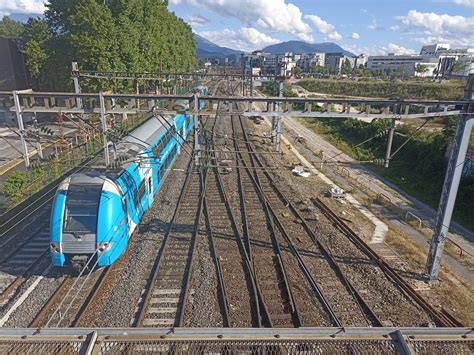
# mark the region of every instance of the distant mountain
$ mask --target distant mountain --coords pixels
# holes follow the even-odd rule
[[[344,49],[337,44],[332,42],[314,43],[313,44],[301,41],[293,40],[269,46],[263,48],[263,52],[268,52],[274,54],[283,54],[287,52],[292,52],[296,54],[307,53],[319,52],[328,53],[338,53],[342,52],[345,56],[355,56],[354,54]]]
[[[263,48],[263,52],[275,54],[283,54],[286,52],[292,52],[296,54],[319,52],[330,53],[342,53],[347,56],[356,56],[352,53],[345,50],[337,44],[332,42],[314,43],[313,44],[301,41],[292,40]],[[197,47],[197,58],[216,59],[224,60],[226,57],[231,61],[239,62],[242,51],[220,46],[215,44],[199,35],[194,32],[194,36]]]
[[[237,50],[219,46],[211,42],[195,33],[194,32],[194,37],[196,42],[197,52],[197,58],[211,58],[222,59],[229,58],[230,60],[234,60],[238,61],[242,52]]]

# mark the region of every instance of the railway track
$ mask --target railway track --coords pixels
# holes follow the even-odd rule
[[[376,255],[347,225],[344,221],[335,214],[319,199],[315,203],[325,216],[330,219],[346,239],[345,243],[341,239],[341,244],[354,244],[360,251],[359,255],[353,251],[346,250],[345,256],[334,257],[333,251],[313,232],[319,223],[314,219],[311,223],[304,217],[315,213],[302,213],[283,192],[257,155],[249,155],[248,160],[256,160],[251,165],[262,169],[254,169],[255,176],[260,176],[269,183],[262,186],[262,195],[266,196],[271,207],[279,229],[291,231],[291,235],[301,236],[288,243],[296,254],[298,248],[315,252],[319,262],[316,268],[310,270],[320,282],[321,288],[329,304],[333,305],[334,314],[341,325],[359,325],[379,326],[396,324],[398,319],[396,314],[401,312],[409,316],[412,311],[413,325],[422,325],[424,319],[417,319],[420,308],[424,310],[429,319],[439,326],[455,326],[459,323],[442,314],[434,309],[393,270]],[[399,299],[404,299],[407,309],[399,304],[393,304],[381,303],[380,293],[376,291],[366,292],[372,287],[376,287],[377,283],[370,283],[376,279],[384,278],[388,278],[393,286],[390,292],[398,291]],[[369,282],[363,283],[355,280],[354,273],[360,272],[362,268],[381,269],[383,277],[377,273],[367,274]],[[242,123],[242,134],[245,139],[247,148],[251,153],[253,149],[249,142]],[[301,238],[305,233],[310,239],[312,243],[302,243]],[[285,213],[295,218],[291,222],[286,218],[280,218]],[[328,261],[327,265],[321,264],[322,257]],[[345,294],[340,292],[342,284],[346,290]],[[360,285],[364,285],[364,294],[359,290]],[[330,242],[328,234],[326,230],[326,242]],[[340,286],[334,283],[339,280]]]
[[[188,165],[185,182],[180,194],[177,205],[168,229],[165,235],[148,283],[143,291],[141,298],[138,303],[138,309],[132,323],[137,326],[156,327],[181,326],[183,322],[184,310],[189,290],[189,280],[192,273],[192,265],[196,242],[196,237],[199,231],[202,206],[202,176],[195,171],[192,159]]]
[[[15,291],[29,276],[33,274],[46,258],[49,251],[49,235],[47,231],[37,233],[31,238],[20,244],[17,249],[9,253],[5,250],[7,255],[2,261],[0,265],[0,307],[5,306],[10,300]]]
[[[275,228],[281,231],[284,240],[283,245],[287,245],[297,259],[300,267],[309,280],[316,294],[324,306],[334,325],[339,326],[380,326],[381,322],[353,286],[347,279],[335,260],[324,246],[317,240],[303,218],[298,214],[296,209],[291,209],[288,201],[281,199],[280,192],[266,174],[265,167],[260,161],[257,154],[248,154],[244,159],[243,152],[239,154],[245,166],[253,168],[253,179],[259,187],[261,196],[265,201],[275,222]],[[240,152],[245,151],[254,152],[250,144],[241,119],[239,119],[243,138],[243,142],[239,147]]]
[[[86,313],[87,309],[95,297],[111,271],[113,267],[107,267],[95,271],[89,274],[76,278],[67,276],[41,309],[29,325],[29,327],[35,328],[50,327],[75,327],[81,322],[82,316]]]
[[[262,318],[260,310],[261,301],[255,274],[241,234],[238,229],[236,218],[229,201],[219,169],[214,166],[205,170],[205,194],[203,203],[207,234],[210,241],[211,251],[215,261],[218,286],[224,323],[224,326],[238,327],[245,326],[262,326]],[[211,165],[217,165],[217,160],[215,154],[216,147],[214,139],[215,128],[217,124],[217,116],[212,123],[211,137],[207,143],[209,150],[206,154]],[[243,288],[235,287],[240,284]]]

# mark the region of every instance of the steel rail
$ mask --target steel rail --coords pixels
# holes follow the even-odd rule
[[[216,270],[218,286],[222,304],[223,312],[223,327],[230,327],[229,304],[228,305],[227,294],[226,289],[222,274],[222,270],[218,254],[216,248],[214,240],[214,236],[211,225],[208,208],[207,202],[207,198],[205,197],[203,202],[204,210],[203,210],[206,222],[207,232],[209,236],[211,251],[214,257],[216,265]]]
[[[277,215],[271,206],[261,187],[258,184],[254,177],[249,173],[250,178],[254,181],[254,184],[258,187],[257,190],[262,199],[267,203],[270,212],[277,226],[288,245],[293,254],[296,258],[299,266],[308,281],[313,289],[316,295],[324,307],[325,311],[328,313],[330,320],[337,326],[341,328],[342,324],[338,318],[329,302],[323,293],[319,285],[314,278],[306,265],[299,252],[290,238],[288,233],[282,224]],[[247,165],[244,159],[241,160],[245,168]]]
[[[458,327],[461,323],[458,321],[454,321],[454,317],[449,317],[438,311],[433,307],[420,295],[391,267],[368,246],[349,226],[328,207],[318,198],[312,199],[316,206],[322,211],[324,215],[328,217],[340,231],[344,233],[354,244],[382,269],[382,270],[392,281],[400,289],[412,300],[429,314],[433,316],[440,325],[447,327]]]
[[[226,208],[226,211],[230,219],[232,229],[242,258],[243,258],[245,270],[252,286],[252,290],[253,300],[256,306],[255,308],[258,328],[262,326],[262,318],[260,309],[262,300],[258,286],[256,276],[253,267],[252,268],[251,256],[247,251],[238,230],[235,216],[233,212],[224,186],[215,154],[215,149],[211,150],[211,158],[214,162],[213,168],[218,186],[223,197]],[[217,114],[216,114],[212,131],[213,133],[217,122]],[[214,141],[212,141],[212,147],[214,147]]]
[[[182,304],[178,311],[178,326],[181,327],[183,326],[184,312],[189,291],[190,279],[191,281],[193,267],[193,263],[196,247],[196,240],[199,233],[200,227],[200,221],[202,213],[204,200],[206,180],[204,178],[202,172],[200,172],[199,179],[201,190],[198,209],[196,214],[195,225],[191,240],[191,253],[188,259],[187,268],[184,270],[187,270],[187,274],[185,280],[185,284]]]
[[[27,275],[33,271],[44,259],[49,251],[49,249],[47,249],[36,259],[34,260],[32,264],[12,281],[0,294],[0,303],[3,303],[9,295],[11,293],[26,281],[25,275]]]
[[[322,253],[338,276],[350,295],[354,298],[355,301],[366,321],[367,325],[382,326],[382,322],[358,291],[347,278],[341,268],[322,241],[318,238],[308,225],[306,220],[300,213],[297,208],[296,208],[279,188],[274,180],[265,168],[265,166],[257,156],[254,157],[259,166],[263,168],[262,171],[267,178],[282,201],[301,222],[301,224],[313,242]],[[249,149],[253,151],[253,147],[249,144]]]
[[[60,285],[59,285],[47,301],[41,308],[39,313],[35,316],[28,326],[28,328],[40,328],[47,318],[48,312],[50,312],[53,306],[61,296],[67,284],[71,278],[69,276],[64,278]]]
[[[140,310],[136,321],[134,326],[142,326],[144,319],[146,315],[146,309],[151,298],[153,288],[158,276],[158,273],[168,240],[174,226],[175,221],[177,217],[182,203],[184,198],[186,189],[190,183],[193,166],[193,159],[190,159],[186,171],[186,177],[180,192],[176,206],[167,231],[164,237],[157,257],[154,263],[150,272],[152,278],[148,278],[148,281],[145,287],[145,296],[143,300],[143,304]]]
[[[268,201],[264,199],[261,199],[267,221],[270,227],[270,235],[273,251],[277,257],[278,267],[282,275],[285,292],[289,300],[292,319],[295,326],[300,328],[303,324],[299,311],[299,308],[293,294],[281,254],[281,250],[276,236],[274,232],[274,226],[270,211],[270,207]],[[241,151],[239,152],[237,140],[234,140],[235,147],[237,152],[236,154],[238,158],[237,162],[240,160],[244,167],[249,177],[251,177],[251,170],[245,168],[247,167]],[[256,179],[251,179],[252,183],[253,183],[258,195],[261,188],[261,183],[258,178],[258,175],[254,175]],[[240,182],[241,201],[243,209],[245,205],[245,199],[243,195],[244,190],[242,184],[240,169],[238,169],[239,172]],[[249,155],[252,167],[254,164],[252,154]],[[249,249],[250,247],[250,239],[248,234],[247,238]],[[235,127],[233,123],[232,125],[235,134]],[[243,132],[245,132],[242,125]]]

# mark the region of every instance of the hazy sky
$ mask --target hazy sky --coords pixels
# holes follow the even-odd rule
[[[237,49],[249,50],[291,39],[296,39],[312,42],[333,41],[356,53],[383,54],[388,52],[405,53],[414,53],[419,51],[421,45],[438,42],[449,43],[455,47],[474,46],[474,0],[290,0],[169,0],[171,10],[192,25],[194,31],[217,44]],[[0,0],[0,16],[9,15],[16,19],[24,20],[29,16],[41,15],[44,10],[43,0]]]

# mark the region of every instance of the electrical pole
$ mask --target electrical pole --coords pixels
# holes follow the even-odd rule
[[[30,162],[28,150],[26,140],[26,134],[23,123],[23,120],[21,107],[18,94],[21,92],[19,91],[13,91],[13,98],[15,107],[15,111],[19,130],[24,161],[26,168],[30,167]]]
[[[79,74],[78,63],[76,62],[72,62],[72,69],[73,77],[75,92],[76,93],[78,94],[81,93],[80,82]],[[81,108],[83,107],[81,98],[76,98],[76,102],[77,108]]]
[[[282,117],[277,115],[276,120],[276,131],[275,144],[275,148],[277,152],[281,152],[281,123]],[[279,98],[283,98],[284,92],[284,82],[286,67],[286,56],[285,56],[280,68],[280,81],[279,94]],[[283,108],[282,101],[278,101],[278,111],[280,114],[283,110]]]
[[[437,214],[437,219],[432,238],[426,266],[426,271],[430,281],[437,281],[445,242],[448,234],[457,193],[462,175],[465,159],[468,149],[472,130],[474,126],[474,74],[470,74],[465,92],[464,99],[471,101],[464,106],[458,125],[453,142],[451,154],[448,164]]]
[[[39,132],[37,124],[37,118],[35,114],[33,117],[33,119],[34,127],[36,135],[37,145],[37,152],[40,159],[43,159],[43,153],[40,136],[39,137]]]
[[[102,131],[103,144],[104,150],[104,154],[105,166],[108,167],[110,163],[110,159],[108,147],[107,130],[106,121],[105,104],[105,100],[102,92],[99,93],[100,109],[100,119]]]
[[[384,167],[387,168],[389,167],[389,162],[391,158],[391,152],[396,125],[396,121],[400,118],[400,110],[401,106],[400,104],[396,104],[395,106],[394,104],[394,111],[391,124],[390,130],[389,132],[387,146],[386,155]]]
[[[201,131],[199,115],[199,98],[197,94],[194,94],[194,115],[195,119],[194,128],[194,136],[195,134],[194,141],[195,161],[195,165],[199,167],[200,159],[200,133]]]

